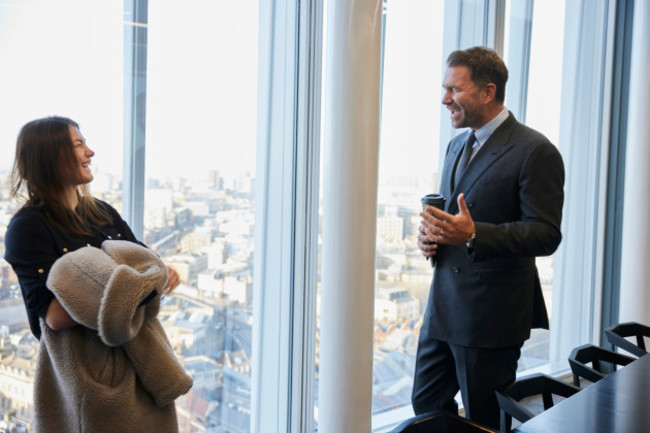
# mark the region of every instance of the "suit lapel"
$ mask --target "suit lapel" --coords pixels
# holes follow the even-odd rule
[[[452,162],[444,164],[443,171],[441,178],[441,185],[442,189],[441,194],[445,197],[449,197],[453,191],[453,185],[454,181],[453,176],[455,169],[462,154],[463,148],[470,132],[468,131],[464,134],[460,135],[451,142],[449,152],[447,156],[447,160]]]
[[[467,195],[485,171],[499,159],[503,157],[514,145],[510,140],[511,133],[517,124],[516,120],[511,113],[507,120],[500,125],[482,146],[476,155],[472,158],[460,179],[455,190],[449,182],[452,193],[449,199],[447,212],[454,214],[458,211],[457,201],[457,197],[462,191]],[[462,150],[462,143],[459,148]],[[460,153],[456,156],[460,157]]]

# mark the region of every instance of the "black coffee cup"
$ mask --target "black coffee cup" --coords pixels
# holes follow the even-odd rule
[[[445,199],[442,195],[438,194],[428,194],[421,198],[422,208],[423,211],[426,211],[426,206],[432,206],[442,210],[445,204]]]
[[[421,198],[422,208],[423,211],[426,212],[426,206],[432,206],[437,208],[443,210],[445,205],[445,199],[442,195],[433,193],[435,194],[428,194]],[[435,256],[430,257],[431,266],[434,267],[436,263],[436,259]]]

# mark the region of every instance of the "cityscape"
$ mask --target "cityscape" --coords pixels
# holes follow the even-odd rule
[[[254,176],[246,174],[227,179],[214,169],[200,181],[176,181],[148,180],[146,192],[144,243],[159,253],[167,265],[180,273],[181,285],[163,301],[159,318],[179,359],[194,380],[194,387],[176,401],[180,432],[248,433],[251,413],[252,323],[254,312],[252,308],[255,215]],[[420,196],[436,190],[435,176],[386,176],[380,180],[377,226],[376,280],[373,385],[373,415],[409,405],[417,340],[432,277],[431,265],[418,253],[416,236],[420,222]],[[0,260],[0,431],[23,433],[31,432],[33,382],[38,344],[29,329],[17,279],[7,262]],[[534,367],[548,360],[548,333],[535,333],[524,348],[519,369]],[[94,194],[121,211],[121,185],[114,175],[98,175],[91,186]],[[8,173],[1,173],[0,184],[0,256],[4,256],[4,236],[9,220],[19,205],[9,201]],[[549,307],[552,273],[552,260],[541,261],[540,270]],[[318,350],[314,376],[318,382]]]

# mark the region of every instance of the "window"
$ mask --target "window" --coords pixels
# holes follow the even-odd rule
[[[438,192],[440,156],[447,145],[440,140],[443,31],[444,1],[386,2],[383,59],[383,76],[381,104],[381,141],[379,159],[376,272],[375,291],[375,314],[373,384],[373,425],[381,424],[381,419],[399,414],[410,410],[413,373],[419,330],[427,303],[432,272],[431,264],[423,258],[417,247],[417,238],[422,195]],[[384,313],[385,308],[389,308],[390,314]]]
[[[505,59],[510,71],[510,76],[506,93],[506,106],[514,113],[518,120],[542,133],[555,145],[559,147],[560,125],[560,108],[562,81],[562,60],[564,40],[563,27],[557,23],[564,23],[565,0],[555,0],[544,2],[536,2],[533,7],[532,2],[508,2],[505,15],[507,32],[504,43]],[[546,330],[534,329],[523,347],[518,369],[521,374],[550,364],[550,332]],[[551,322],[556,324],[553,320],[553,272],[554,256],[540,257],[536,260],[546,304]],[[548,28],[555,28],[554,32],[549,32]]]
[[[181,284],[161,309],[161,319],[173,347],[194,381],[192,389],[178,401],[180,432],[196,432],[218,427],[229,432],[248,432],[251,415],[251,391],[255,207],[255,165],[256,161],[258,12],[256,0],[232,2],[199,1],[180,5],[174,2],[148,2],[146,92],[142,97],[146,100],[144,242],[159,253],[167,265],[179,272]]]
[[[44,1],[5,1],[0,7],[0,55],[5,66],[0,72],[0,149],[5,156],[0,161],[0,255],[4,254],[4,231],[18,204],[8,201],[8,174],[12,164],[16,137],[21,126],[29,120],[55,114],[76,119],[94,153],[92,192],[122,211],[123,150],[123,113],[133,111],[147,116],[137,118],[134,126],[145,140],[145,175],[140,185],[128,185],[144,192],[145,202],[135,203],[144,222],[141,239],[181,274],[182,285],[166,300],[159,317],[181,362],[194,379],[193,390],[176,401],[180,432],[197,432],[216,427],[232,432],[249,431],[250,418],[255,165],[256,161],[258,5],[257,1],[176,3],[136,2],[148,15],[148,22],[131,14],[132,2],[86,2],[78,0]],[[38,343],[30,334],[17,281],[9,265],[0,259],[0,338],[3,349],[0,365],[0,415],[20,432],[31,424],[34,363]],[[125,72],[125,25],[148,32],[146,69]],[[142,92],[134,96],[134,106],[125,105],[125,86],[134,75]],[[143,152],[127,155],[128,161],[142,157]],[[136,229],[139,221],[128,221]]]
[[[20,128],[28,121],[50,115],[67,116],[77,121],[90,146],[96,153],[92,166],[95,177],[91,190],[98,196],[120,208],[120,182],[122,163],[122,57],[123,12],[121,2],[92,3],[81,1],[65,0],[54,2],[36,0],[10,1],[0,4],[0,57],[4,60],[0,74],[0,152],[3,156],[0,160],[0,257],[4,257],[4,235],[8,223],[18,205],[9,199],[9,172],[12,166],[16,140]],[[32,403],[33,376],[38,342],[30,332],[17,278],[7,263],[0,258],[0,377],[0,413],[8,428],[14,428],[19,432],[26,432],[33,416]]]
[[[492,2],[446,2],[444,13],[442,3],[388,2],[386,9],[385,43],[383,64],[382,123],[377,230],[377,270],[375,308],[376,317],[373,402],[373,426],[378,428],[410,415],[410,392],[419,325],[428,299],[431,270],[418,254],[413,234],[418,225],[419,199],[424,194],[436,191],[439,163],[451,135],[455,134],[443,113],[441,122],[439,88],[445,58],[452,50],[477,45],[489,45],[501,50],[510,72],[505,104],[518,119],[546,135],[564,154],[568,172],[571,168],[566,149],[572,144],[562,141],[561,127],[569,129],[571,125],[562,123],[561,114],[576,102],[561,91],[567,87],[565,46],[573,47],[577,39],[597,52],[598,41],[594,46],[573,34],[565,35],[564,28],[566,2],[573,10],[582,8],[578,3],[558,0],[550,2]],[[567,258],[565,251],[574,250],[583,240],[565,225],[563,244],[556,255],[538,258],[537,263],[553,331],[535,329],[523,348],[519,364],[519,374],[540,370],[553,373],[567,368],[566,362],[568,339],[575,345],[584,343],[592,324],[593,286],[584,283],[577,287],[565,284],[570,277],[562,271],[569,264],[562,262],[560,276],[557,280],[554,260]],[[579,191],[590,191],[590,183],[567,181],[567,198]],[[414,319],[408,306],[420,303],[420,315]],[[602,22],[603,6],[592,12],[596,23]],[[410,12],[414,14],[403,28],[399,26],[402,16]],[[567,326],[575,330],[563,338],[558,328]],[[429,53],[434,58],[432,67],[409,63],[429,61]],[[592,164],[587,170],[594,184],[598,183]],[[593,232],[598,223],[594,219],[584,231]],[[568,208],[564,219],[573,221],[574,216]],[[419,98],[426,98],[429,105],[418,106]],[[389,177],[390,168],[403,175]],[[384,311],[387,305],[392,306],[391,315]],[[587,207],[587,215],[596,210],[592,207]],[[588,79],[599,80],[597,72]],[[571,315],[571,311],[581,311],[579,315]],[[420,180],[417,175],[429,175]],[[384,389],[393,394],[383,394]]]

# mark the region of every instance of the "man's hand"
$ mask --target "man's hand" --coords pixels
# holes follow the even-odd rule
[[[433,238],[427,235],[426,227],[423,223],[419,227],[418,241],[418,245],[424,257],[429,258],[435,255],[438,246]]]
[[[427,206],[426,211],[419,214],[423,218],[420,228],[420,234],[418,237],[418,245],[425,256],[429,257],[435,253],[435,248],[431,248],[433,245],[426,249],[421,245],[424,241],[435,242],[441,244],[464,244],[475,230],[475,224],[470,214],[464,199],[464,192],[458,196],[458,204],[459,210],[458,214],[453,215],[431,206]],[[428,255],[424,252],[434,251],[434,253]]]

